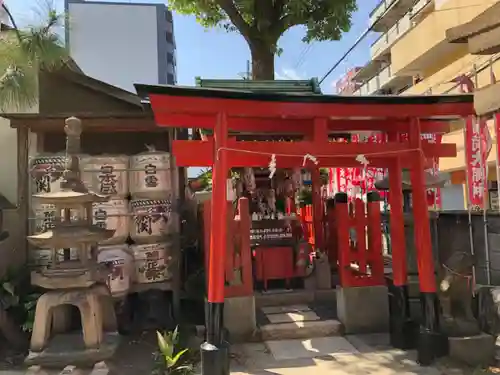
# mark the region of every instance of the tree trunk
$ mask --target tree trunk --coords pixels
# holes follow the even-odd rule
[[[252,80],[274,80],[274,52],[272,52],[270,46],[260,42],[258,43],[254,43],[250,47],[252,59]]]

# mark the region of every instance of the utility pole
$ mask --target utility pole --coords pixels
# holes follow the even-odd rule
[[[247,60],[247,63],[246,72],[242,72],[237,74],[241,77],[242,77],[243,80],[251,80],[252,75],[251,68],[251,64],[250,60]]]

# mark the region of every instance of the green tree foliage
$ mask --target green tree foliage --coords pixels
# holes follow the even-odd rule
[[[67,61],[68,55],[57,33],[57,28],[63,25],[64,16],[53,9],[47,9],[43,11],[43,20],[39,25],[27,27],[23,29],[19,28],[6,4],[0,0],[0,11],[6,13],[12,26],[11,29],[0,31],[0,111],[25,109],[35,104],[38,96],[37,79],[39,70],[51,70],[59,68]]]
[[[274,79],[274,55],[280,52],[278,45],[278,39],[291,27],[301,25],[306,29],[303,41],[307,43],[314,41],[339,40],[342,33],[348,31],[351,25],[351,16],[357,8],[355,0],[169,0],[169,6],[174,10],[182,14],[195,15],[199,23],[208,28],[219,26],[226,30],[239,32],[245,39],[251,52],[253,79]]]

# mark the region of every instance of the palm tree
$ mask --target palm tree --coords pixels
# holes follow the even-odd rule
[[[21,110],[29,108],[37,102],[38,96],[37,78],[40,70],[48,70],[60,68],[68,61],[68,56],[55,30],[64,18],[53,9],[48,9],[45,22],[38,26],[34,26],[23,29],[19,28],[13,16],[3,0],[0,0],[0,15],[4,12],[12,27],[5,30],[0,30],[0,113],[9,110]],[[3,306],[0,310],[0,331],[13,347],[24,348],[27,340]]]
[[[1,0],[0,1],[1,6],[0,10],[5,13],[13,28],[0,32],[0,111],[11,110],[19,110],[28,108],[36,103],[38,95],[37,84],[37,78],[39,70],[53,70],[59,68],[67,62],[68,55],[58,34],[55,29],[61,25],[64,17],[51,8],[44,15],[45,20],[40,25],[28,27],[24,29],[19,28],[7,5]]]

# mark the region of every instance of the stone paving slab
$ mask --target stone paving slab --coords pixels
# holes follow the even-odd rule
[[[307,305],[303,304],[301,305],[277,306],[273,306],[265,307],[261,308],[262,312],[267,315],[268,314],[287,313],[294,312],[311,311],[311,308]]]
[[[267,318],[271,324],[282,323],[302,322],[305,321],[317,321],[321,318],[313,311],[305,311],[303,312],[292,312],[281,314],[267,314]]]
[[[446,360],[438,361],[434,367],[420,367],[416,361],[416,353],[412,351],[404,351],[386,347],[388,340],[387,335],[351,335],[344,338],[351,344],[354,349],[353,353],[346,353],[338,355],[324,355],[327,350],[319,350],[315,358],[292,358],[292,355],[286,355],[280,359],[273,356],[273,350],[268,348],[264,343],[256,343],[236,345],[232,347],[233,357],[231,367],[231,375],[325,375],[329,374],[340,375],[480,375],[472,369],[462,368]],[[281,350],[293,352],[293,347],[289,346]]]
[[[339,355],[359,353],[357,349],[343,337],[338,336],[336,337],[323,337],[301,340],[300,339],[294,340],[271,341],[267,341],[266,344],[272,355],[277,360],[281,360],[305,358],[311,358],[329,356],[335,357]]]

